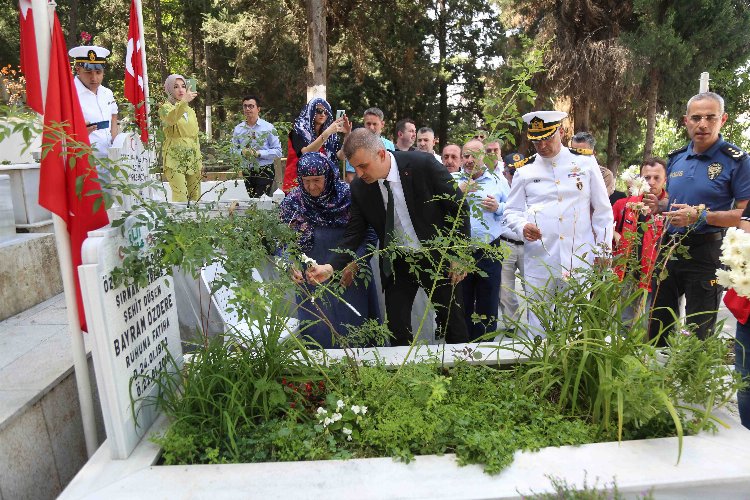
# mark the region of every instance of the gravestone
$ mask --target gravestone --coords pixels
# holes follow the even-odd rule
[[[119,166],[124,169],[127,176],[127,183],[131,188],[135,187],[138,195],[146,199],[153,199],[153,189],[142,185],[151,180],[150,173],[150,167],[154,162],[154,156],[153,151],[145,149],[138,134],[131,132],[118,134],[109,150],[109,159],[118,162]],[[121,193],[115,193],[123,196],[122,209],[127,210],[132,210],[136,201],[136,195],[125,195]]]
[[[9,175],[0,175],[0,241],[6,240],[16,237],[13,205],[11,196],[10,179]]]
[[[90,232],[82,248],[83,265],[78,268],[88,328],[92,339],[92,354],[107,435],[112,457],[116,459],[126,459],[156,418],[157,414],[153,402],[146,399],[154,396],[158,390],[154,380],[161,370],[171,370],[182,365],[183,360],[172,277],[164,275],[150,277],[148,286],[128,285],[114,286],[112,271],[123,262],[122,247],[136,245],[145,250],[148,240],[145,228],[132,224],[135,219],[131,216],[125,223],[125,237],[119,228],[104,228]],[[168,352],[176,363],[169,363]]]

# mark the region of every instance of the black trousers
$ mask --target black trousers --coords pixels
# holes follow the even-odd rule
[[[678,300],[684,293],[686,300],[686,323],[697,325],[696,334],[703,339],[713,332],[723,289],[716,281],[716,270],[720,268],[721,240],[713,240],[689,246],[690,258],[678,257],[666,263],[668,275],[662,282],[656,281],[653,285],[654,300],[649,327],[649,336],[653,339],[663,330],[662,334],[658,341],[658,346],[666,346],[667,338],[674,330],[675,317],[679,318]]]
[[[274,178],[274,165],[267,165],[246,170],[243,173],[244,180],[247,192],[251,198],[257,198],[264,194],[271,196],[271,188]]]
[[[433,278],[428,271],[429,261],[424,258],[418,259],[418,266],[423,270],[412,274],[409,268],[409,264],[401,256],[393,261],[393,275],[384,288],[387,319],[389,328],[395,337],[391,340],[391,345],[396,346],[410,344],[413,338],[411,326],[411,314],[413,303],[419,288],[423,288],[428,295],[433,285]],[[461,283],[453,287],[446,271],[439,280],[432,297],[432,303],[435,308],[439,333],[446,338],[446,343],[461,343],[468,342],[468,335],[464,316]],[[445,265],[447,270],[449,264],[446,260]]]

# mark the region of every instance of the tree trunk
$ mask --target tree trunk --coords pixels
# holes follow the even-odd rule
[[[161,0],[151,0],[152,7],[155,17],[155,21],[156,43],[158,66],[160,77],[160,81],[165,81],[168,75],[166,68],[166,56],[165,58],[166,51],[164,43],[162,17]]]
[[[69,16],[68,23],[68,33],[66,41],[68,48],[72,48],[78,45],[77,40],[78,24],[78,20],[79,0],[70,0],[69,4],[70,6]]]
[[[447,54],[447,16],[445,0],[438,0],[438,35],[439,57],[439,77],[440,85],[439,108],[438,142],[440,151],[444,148],[447,143],[448,113],[448,83],[445,74],[446,69],[445,65]]]
[[[573,105],[574,133],[581,131],[590,132],[590,116],[591,102],[587,95],[582,95],[573,101]]]
[[[653,156],[653,151],[657,105],[660,81],[660,74],[658,68],[652,67],[649,74],[649,86],[647,94],[647,100],[648,104],[647,111],[647,125],[643,156],[644,160]]]
[[[616,177],[618,174],[619,166],[621,159],[617,151],[617,137],[620,119],[620,110],[614,105],[610,105],[607,151],[607,167]]]
[[[327,47],[326,4],[326,0],[305,0],[305,6],[308,30],[308,47],[307,70],[308,100],[314,96],[318,96],[325,97],[326,93]]]

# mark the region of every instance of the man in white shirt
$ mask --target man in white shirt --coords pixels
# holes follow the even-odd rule
[[[566,279],[575,279],[575,269],[589,266],[610,248],[613,232],[613,216],[606,187],[597,163],[591,156],[577,154],[562,145],[562,133],[561,122],[568,114],[556,111],[535,111],[524,115],[523,119],[528,125],[527,136],[535,146],[537,153],[526,159],[523,166],[518,166],[506,206],[506,222],[519,238],[525,238],[525,280],[536,291],[534,299],[545,301],[557,290],[563,289]],[[539,319],[529,307],[529,335],[544,335]]]
[[[423,127],[418,130],[416,138],[417,150],[420,151],[431,154],[440,162],[442,162],[442,158],[434,152],[435,140],[435,136],[434,132],[431,128],[427,127]]]
[[[74,81],[89,134],[89,138],[94,154],[97,158],[107,158],[109,148],[119,131],[117,120],[118,116],[118,107],[113,94],[110,89],[102,85],[107,58],[111,52],[103,47],[92,46],[80,46],[70,49],[69,56],[74,59],[76,76]]]

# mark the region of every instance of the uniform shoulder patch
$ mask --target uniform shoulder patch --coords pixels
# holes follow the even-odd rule
[[[570,152],[577,155],[582,155],[591,156],[595,153],[592,149],[582,148],[569,148]]]
[[[528,163],[534,160],[537,154],[533,154],[519,161],[512,163],[508,165],[509,167],[517,169],[522,167]]]
[[[678,154],[687,150],[688,146],[688,144],[687,144],[682,147],[674,150],[668,153],[668,157],[672,157]]]
[[[725,143],[719,148],[722,152],[731,158],[735,160],[742,160],[749,155],[744,151],[738,147],[730,143]]]

